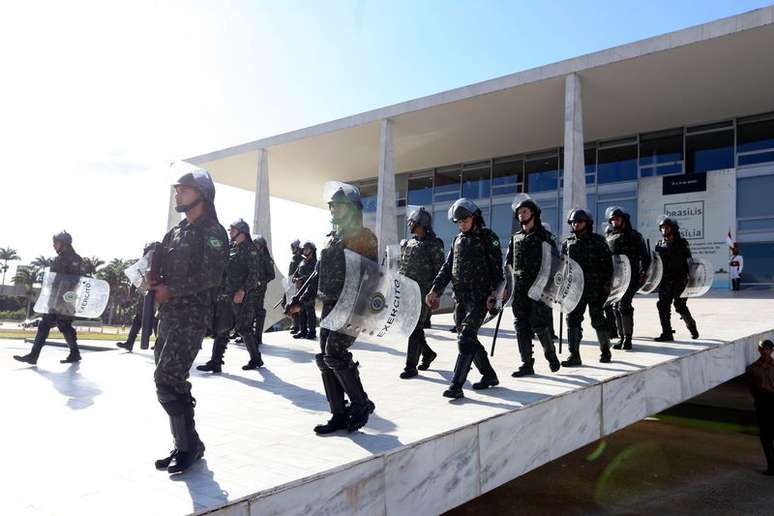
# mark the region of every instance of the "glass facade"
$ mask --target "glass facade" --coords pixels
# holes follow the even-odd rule
[[[633,224],[637,226],[637,179],[643,177],[682,173],[691,174],[737,167],[739,174],[737,181],[737,230],[750,274],[745,276],[744,283],[774,283],[774,172],[774,113],[766,115],[638,135],[621,139],[587,143],[584,150],[585,174],[588,191],[588,206],[595,218],[597,232],[605,229],[604,210],[611,205],[621,206],[631,214]],[[468,197],[478,204],[487,223],[501,238],[503,249],[514,229],[511,205],[515,193],[531,192],[542,206],[542,218],[556,234],[564,222],[561,212],[562,165],[563,149],[557,148],[546,151],[451,165],[398,175],[395,185],[400,184],[399,201],[399,228],[405,228],[404,206],[423,206],[433,213],[435,230],[448,248],[457,232],[456,225],[447,219],[449,205],[460,196]],[[374,220],[376,205],[376,183],[373,179],[359,183],[369,224]]]

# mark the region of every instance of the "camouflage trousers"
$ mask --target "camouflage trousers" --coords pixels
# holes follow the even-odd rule
[[[170,390],[182,395],[190,394],[191,384],[187,380],[189,376],[189,371],[201,347],[207,329],[206,314],[202,311],[201,317],[193,317],[190,312],[177,317],[171,317],[167,314],[163,314],[159,322],[158,334],[155,342],[154,357],[156,365],[154,376],[157,390]]]

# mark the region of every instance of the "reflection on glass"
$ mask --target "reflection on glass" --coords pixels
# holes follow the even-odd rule
[[[692,135],[688,135],[686,139],[686,173],[698,173],[713,170],[721,170],[733,167],[733,130],[728,130]]]
[[[550,156],[525,161],[525,173],[527,177],[527,186],[526,191],[531,192],[536,192],[556,190],[558,183],[558,156]]]
[[[737,128],[737,152],[745,152],[774,149],[774,119],[759,122],[740,124]]]
[[[359,188],[363,205],[363,209],[364,213],[376,212],[377,204],[377,184],[373,184],[359,185]]]
[[[636,145],[627,145],[623,146],[606,148],[599,148],[598,153],[597,176],[597,183],[607,183],[621,181],[635,180],[637,177],[637,149]]]
[[[489,198],[490,194],[490,169],[488,164],[484,167],[469,169],[463,169],[462,176],[462,197],[473,199]]]
[[[433,180],[432,175],[423,175],[421,176],[417,176],[409,177],[407,183],[407,204],[414,205],[420,205],[427,206],[432,204]]]
[[[434,202],[448,201],[452,202],[460,197],[460,170],[456,168],[449,170],[439,170],[435,172],[434,189]]]
[[[493,196],[500,195],[513,195],[519,191],[518,185],[523,182],[523,160],[501,163],[495,162],[492,171],[492,182],[491,187]]]

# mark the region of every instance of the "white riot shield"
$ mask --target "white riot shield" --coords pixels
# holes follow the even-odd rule
[[[289,278],[283,276],[282,280],[282,285],[285,292],[286,297],[286,301],[289,302],[292,297],[295,296],[298,291],[298,289],[293,281]]]
[[[104,311],[108,302],[110,291],[109,285],[106,281],[82,276],[53,273],[47,270],[44,275],[40,293],[34,307],[35,312],[41,314],[52,314],[77,318],[98,318]]]
[[[401,250],[401,245],[396,244],[386,246],[383,265],[390,270],[396,272],[399,270],[400,266]]]
[[[689,272],[688,281],[685,289],[682,293],[680,297],[699,297],[705,294],[711,288],[714,278],[714,267],[707,259],[698,259],[694,258],[689,260]]]
[[[613,267],[612,285],[610,293],[605,303],[605,307],[621,300],[627,290],[631,280],[631,265],[627,256],[614,254],[612,255]]]
[[[511,305],[514,294],[513,283],[513,271],[510,265],[506,265],[504,269],[504,279],[497,288],[496,297],[497,301],[495,313],[487,312],[482,325],[487,323],[492,320],[505,308]],[[510,293],[508,299],[503,299],[503,295],[507,292]]]
[[[346,275],[341,294],[333,309],[320,323],[320,327],[361,339],[375,342],[398,341],[406,339],[414,331],[420,315],[422,301],[419,287],[416,282],[386,267],[380,267],[377,263],[349,250],[344,250]]]
[[[651,263],[646,273],[646,277],[644,283],[638,292],[644,294],[649,294],[657,289],[661,281],[663,274],[663,264],[660,256],[656,253],[652,253]]]
[[[576,307],[582,296],[584,287],[584,279],[583,272],[579,264],[567,256],[556,254],[549,243],[545,242],[542,245],[542,256],[540,270],[538,276],[528,292],[528,296],[535,301],[541,301],[552,308],[554,304],[558,304],[561,312],[568,314]]]
[[[145,276],[150,264],[150,256],[153,251],[150,251],[141,258],[123,271],[125,275],[133,286],[138,289],[144,291],[145,289]]]

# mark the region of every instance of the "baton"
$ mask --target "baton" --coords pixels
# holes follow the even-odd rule
[[[563,319],[561,311],[560,313],[559,334],[559,354],[563,353],[562,352],[563,334]]]
[[[490,356],[494,356],[495,347],[501,320],[504,309],[504,306],[503,309],[501,309],[497,319],[493,340],[490,352]]]

